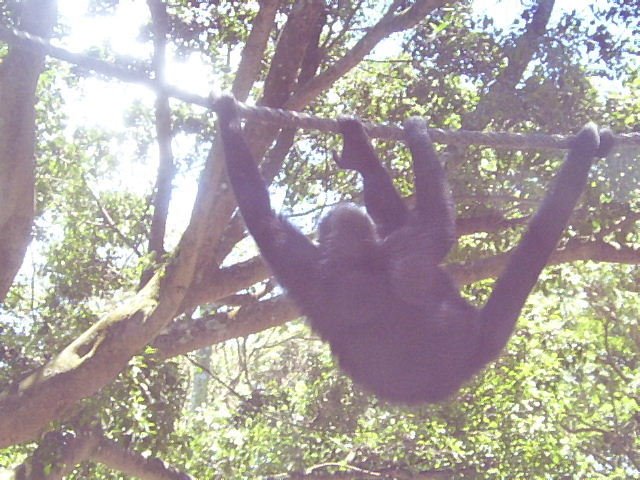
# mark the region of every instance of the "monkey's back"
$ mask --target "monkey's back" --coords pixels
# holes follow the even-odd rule
[[[440,290],[438,299],[417,306],[406,302],[396,294],[384,269],[374,268],[355,269],[326,277],[318,303],[306,309],[312,328],[328,343],[342,370],[363,388],[386,400],[408,404],[440,401],[452,395],[475,372],[471,365],[471,358],[478,344],[477,310],[462,299],[453,286],[447,288],[445,296]]]

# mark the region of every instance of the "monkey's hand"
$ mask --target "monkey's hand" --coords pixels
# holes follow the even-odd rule
[[[336,152],[333,152],[333,159],[340,168],[355,170],[362,174],[376,169],[380,167],[380,162],[372,146],[368,136],[361,121],[356,118],[339,118],[340,131],[343,136],[343,148],[342,153],[339,157]]]
[[[237,103],[234,97],[225,93],[214,102],[212,108],[218,116],[219,124],[224,127],[240,127]]]
[[[600,142],[598,150],[596,156],[602,158],[606,157],[609,154],[615,143],[615,140],[613,136],[613,132],[609,129],[600,130]]]
[[[589,122],[582,128],[570,142],[570,148],[580,154],[592,159],[594,157],[602,158],[607,156],[616,142],[610,129],[606,129],[598,130],[598,126],[594,122]]]
[[[406,118],[403,123],[403,127],[407,144],[410,148],[415,145],[416,147],[424,149],[427,145],[431,148],[433,148],[428,132],[426,119],[416,116]]]

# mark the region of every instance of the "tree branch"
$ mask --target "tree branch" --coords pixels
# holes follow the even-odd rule
[[[231,315],[222,313],[199,319],[189,324],[177,323],[166,332],[156,338],[152,345],[157,349],[156,356],[160,359],[169,358],[234,338],[243,337],[280,325],[299,317],[300,313],[292,302],[284,296],[279,296],[271,299],[257,302],[239,309]]]
[[[48,480],[61,480],[71,473],[80,464],[86,461],[95,461],[124,474],[129,478],[133,477],[145,480],[188,480],[192,477],[166,464],[157,457],[149,457],[143,456],[129,449],[121,447],[116,442],[105,437],[101,433],[88,431],[75,435],[68,433],[50,432],[46,434],[31,458],[15,469],[12,478],[18,479],[22,478]],[[0,472],[0,474],[12,472]]]
[[[165,253],[164,246],[164,240],[168,213],[172,192],[172,183],[175,173],[175,169],[172,148],[172,129],[171,112],[168,96],[165,89],[159,89],[157,95],[156,102],[155,123],[159,155],[159,163],[153,201],[154,207],[149,240],[149,252],[156,254],[157,260]],[[166,3],[162,0],[146,0],[152,17],[152,23],[154,50],[152,65],[158,85],[165,85],[166,39],[169,27],[169,21],[166,9]],[[144,277],[150,277],[151,272],[145,272]],[[142,280],[143,285],[148,278]]]
[[[197,260],[204,237],[208,234],[206,218],[214,199],[212,171],[212,159],[209,157],[201,174],[197,196],[190,221],[171,260],[154,274],[151,280],[134,297],[103,317],[45,364],[19,382],[0,393],[0,448],[14,444],[35,439],[52,420],[64,417],[78,401],[93,394],[116,377],[127,365],[129,359],[149,344],[161,329],[176,316],[193,279]]]
[[[101,438],[97,449],[92,452],[90,459],[122,473],[129,477],[139,478],[143,480],[189,480],[193,478],[185,473],[167,464],[159,458],[144,456],[131,450],[120,447],[115,441],[104,438]]]
[[[284,108],[294,110],[300,110],[358,64],[379,42],[393,33],[412,28],[425,18],[431,11],[452,2],[448,0],[416,0],[414,4],[401,13],[396,13],[393,4],[380,21],[369,30],[356,44],[351,50],[324,71],[309,81],[301,90],[297,92],[285,103]]]
[[[462,130],[484,130],[492,117],[491,113],[500,110],[500,103],[513,94],[514,90],[539,47],[540,42],[546,31],[546,27],[554,6],[555,0],[539,0],[538,6],[525,31],[516,41],[514,46],[506,51],[506,66],[495,79],[476,106],[475,110],[466,114],[462,120]]]
[[[640,263],[640,250],[625,247],[617,248],[602,241],[581,241],[575,240],[568,243],[564,248],[553,253],[547,265],[554,265],[579,261],[592,261],[635,265]],[[483,279],[496,277],[502,271],[511,252],[508,252],[464,264],[451,264],[447,266],[447,270],[459,284],[469,284]]]
[[[313,32],[309,28],[309,23],[315,23],[322,12],[324,2],[320,0],[297,0],[292,9],[279,37],[264,87],[264,94],[259,103],[279,106],[289,97],[295,86],[298,73]],[[210,235],[203,251],[208,255],[199,262],[205,272],[217,267],[213,253],[227,228],[236,206],[235,198],[228,188],[219,188],[226,180],[220,147],[220,142],[216,142],[209,156],[216,159],[216,177],[220,182],[214,186],[218,194],[207,216]],[[269,145],[273,140],[279,128],[271,124],[258,126],[250,121],[245,128],[245,134],[256,158],[262,158]]]
[[[259,103],[265,106],[280,107],[285,104],[295,87],[303,60],[310,44],[316,35],[310,27],[316,24],[325,7],[325,0],[296,0],[286,23],[279,37],[269,70],[266,76],[262,99]]]
[[[260,8],[252,24],[251,31],[241,55],[241,59],[232,86],[232,92],[235,98],[242,101],[246,100],[252,87],[259,75],[271,31],[273,27],[276,13],[280,2],[277,0],[264,0],[259,2]]]
[[[35,95],[38,79],[43,68],[45,54],[42,48],[25,48],[20,45],[12,45],[3,61],[0,71],[0,203],[1,207],[0,212],[0,302],[4,299],[23,261],[26,250],[31,240],[31,228],[34,216],[34,204],[35,164],[34,160],[35,138]],[[57,18],[57,8],[55,0],[31,0],[23,2],[20,27],[36,35],[47,37],[51,34]]]

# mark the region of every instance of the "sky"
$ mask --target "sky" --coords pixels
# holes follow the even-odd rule
[[[59,45],[74,52],[86,52],[90,47],[107,45],[114,53],[123,58],[149,59],[152,52],[151,42],[142,43],[138,39],[140,26],[149,20],[148,2],[140,0],[121,0],[115,16],[91,16],[87,14],[88,0],[58,0],[59,14],[69,33]],[[82,81],[82,89],[78,92],[69,92],[66,106],[69,118],[69,133],[79,126],[105,128],[116,132],[126,130],[126,112],[136,100],[152,108],[155,94],[149,89],[140,85],[108,83],[99,78],[88,77]],[[211,69],[195,55],[186,61],[178,61],[167,55],[167,78],[169,83],[191,92],[206,96],[216,83]],[[174,180],[174,195],[169,220],[170,231],[169,246],[177,241],[189,218],[197,187],[195,175],[183,175]],[[157,162],[157,150],[152,148],[144,162],[124,162],[120,177],[125,182],[122,186],[138,193],[144,194],[149,191],[154,180]],[[522,0],[474,0],[474,9],[479,15],[492,12],[495,27],[508,29],[521,14]],[[587,10],[590,3],[571,0],[556,0],[551,24],[558,20],[563,11],[570,9]],[[373,53],[382,57],[393,54],[399,47],[399,36],[385,41]],[[178,157],[193,146],[177,136],[174,140],[174,151]],[[132,157],[131,145],[118,145],[114,141],[114,149],[124,150],[112,152],[123,158]],[[96,185],[94,189],[109,188],[114,185]]]
[[[59,10],[62,21],[69,27],[69,35],[64,37],[64,48],[77,52],[85,52],[89,46],[101,46],[107,43],[112,50],[121,57],[149,58],[152,50],[151,42],[143,43],[138,40],[140,25],[148,20],[149,16],[147,2],[140,0],[121,0],[115,16],[87,16],[88,0],[59,0]],[[101,125],[123,127],[123,114],[134,99],[142,99],[148,102],[153,102],[153,93],[145,87],[132,86],[126,88],[118,87],[118,95],[104,95],[104,82],[100,80],[88,80],[85,85],[85,96],[82,100],[82,109],[89,114],[83,116],[79,110],[74,117],[80,122],[91,125],[98,121]],[[211,72],[203,62],[194,57],[187,61],[175,62],[168,56],[167,75],[169,83],[180,86],[184,89],[202,95],[207,95],[213,83]],[[475,0],[473,4],[476,12],[481,14],[494,12],[493,18],[496,28],[508,28],[521,15],[522,7],[521,0]],[[550,23],[556,22],[563,12],[571,9],[581,11],[587,14],[591,1],[556,0],[553,14]],[[375,54],[383,56],[398,49],[399,42],[392,37],[375,50]],[[607,4],[610,0],[597,0],[595,4]],[[100,119],[90,112],[101,111]],[[114,24],[119,27],[114,31]]]

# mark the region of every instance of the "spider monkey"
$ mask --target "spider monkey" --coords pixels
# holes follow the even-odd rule
[[[406,404],[442,401],[456,392],[463,384],[497,356],[508,341],[523,306],[562,233],[587,180],[589,170],[595,156],[605,156],[613,144],[612,133],[589,123],[578,133],[554,182],[497,282],[485,306],[479,310],[465,301],[441,263],[456,241],[454,206],[445,174],[422,119],[413,117],[404,122],[405,139],[413,158],[416,206],[410,211],[394,187],[387,171],[381,164],[359,119],[343,119],[339,122],[344,144],[342,154],[334,157],[340,168],[355,170],[362,176],[367,214],[352,204],[339,205],[323,218],[318,229],[318,246],[271,209],[268,191],[243,136],[234,97],[224,97],[215,103],[229,178],[246,225],[275,276],[309,320],[311,327],[328,343],[341,368],[360,386],[387,401]]]

